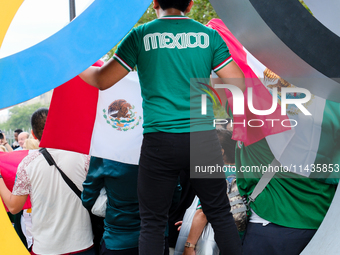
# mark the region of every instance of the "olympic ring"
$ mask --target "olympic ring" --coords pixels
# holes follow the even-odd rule
[[[0,0],[0,48],[1,46],[4,38],[9,26],[12,21],[14,17],[14,16],[23,2],[25,0],[14,0],[10,1],[4,0]]]
[[[339,42],[340,44],[340,37],[336,34],[330,31],[326,26],[326,22],[323,24],[312,15],[297,1],[292,0],[288,1],[273,0],[269,1],[265,0],[209,0],[217,13],[231,31],[247,50],[251,52],[255,57],[274,72],[289,82],[299,87],[306,88],[313,94],[320,97],[340,103],[340,79],[339,75],[340,61],[338,57],[340,53]],[[333,6],[339,6],[336,0],[330,0],[326,5]],[[328,18],[335,23],[340,19],[336,16]],[[321,2],[317,0],[309,0],[308,3]]]
[[[143,14],[149,5],[151,0],[134,0],[124,1],[124,4],[117,0],[96,0],[80,15],[74,20],[54,35],[39,43],[25,50],[7,57],[0,59],[0,85],[1,89],[0,98],[0,109],[20,103],[42,94],[66,82],[81,72],[94,63],[100,58],[125,36]]]
[[[94,63],[112,48],[112,46],[119,42],[135,24],[150,4],[150,0],[134,0],[124,1],[124,5],[119,0],[96,0],[79,16],[69,24],[58,32],[40,43],[13,55],[0,59],[0,109],[23,102],[50,90],[66,82]],[[1,225],[0,238],[0,254],[13,255],[24,255],[29,254],[22,243],[9,220],[6,212],[2,203],[0,203],[0,221]],[[0,0],[0,46],[13,17],[24,0]],[[114,12],[108,11],[114,8]]]
[[[57,33],[40,43],[19,53],[0,59],[0,109],[25,101],[52,89],[66,82],[95,62],[115,45],[136,22],[150,4],[150,0],[129,0],[124,2],[116,0],[97,0],[77,18]],[[334,50],[330,56],[326,50],[327,63],[317,63],[320,52],[313,52],[313,56],[308,55],[311,51],[301,52],[305,47],[309,29],[305,29],[300,35],[302,44],[294,51],[280,41],[279,38],[288,43],[295,43],[286,38],[286,34],[275,34],[267,25],[278,28],[275,32],[283,32],[279,26],[284,23],[273,24],[273,20],[264,15],[260,16],[257,11],[261,10],[262,5],[270,2],[272,6],[288,5],[293,3],[278,1],[269,1],[210,0],[222,19],[231,21],[229,27],[233,27],[237,38],[253,53],[252,49],[256,51],[255,55],[268,57],[263,62],[269,67],[273,62],[273,70],[279,74],[283,71],[292,72],[292,70],[303,71],[307,74],[313,73],[317,77],[326,77],[327,87],[317,86],[314,91],[321,96],[335,101],[339,101],[338,95],[340,90],[339,81],[331,80],[332,76],[338,79],[337,73],[340,62],[338,58],[330,58],[339,55],[338,43],[339,39],[314,21],[312,28],[324,32],[324,43],[329,39],[337,43],[330,44]],[[2,228],[0,232],[0,253],[8,255],[28,254],[7,218],[3,205],[0,205],[0,220]],[[23,0],[0,0],[0,45],[13,17]],[[280,10],[291,11],[296,11],[295,9],[281,8],[272,8],[279,14],[285,14]],[[303,15],[303,21],[313,19],[307,15]],[[278,44],[281,50],[277,50],[272,44]],[[245,18],[245,22],[240,22],[238,18]],[[258,5],[256,11],[251,4]],[[278,62],[284,63],[280,66],[276,65]],[[114,12],[107,11],[115,8]],[[5,5],[8,1],[11,4]],[[325,45],[318,42],[318,45]],[[275,52],[270,52],[271,48]],[[259,41],[259,37],[263,36]]]

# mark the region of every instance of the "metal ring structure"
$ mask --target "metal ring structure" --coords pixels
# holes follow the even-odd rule
[[[240,42],[258,59],[265,65],[279,75],[297,86],[306,88],[316,95],[340,103],[340,39],[339,35],[340,21],[338,11],[330,10],[334,5],[336,10],[340,10],[340,3],[336,0],[321,1],[315,0],[304,0],[312,10],[316,10],[318,14],[314,17],[296,0],[209,0],[219,16]],[[340,227],[340,220],[338,216],[340,209],[340,191],[338,188],[331,205],[323,221],[315,235],[301,254],[303,255],[338,254],[340,249],[340,243],[337,238]],[[329,30],[325,25],[331,25]],[[324,8],[320,5],[329,5]]]
[[[339,14],[340,10],[340,1],[324,0],[325,1],[308,0],[304,0],[308,7],[312,12],[315,18],[318,20],[326,27],[334,33],[339,36],[340,36],[340,18]]]
[[[340,57],[340,37],[327,28],[318,20],[314,17],[296,0],[288,0],[284,1],[276,0],[209,0],[220,17],[235,36],[256,58],[273,71],[291,83],[297,86],[309,89],[314,95],[340,103]],[[327,4],[335,4],[337,0],[329,0]],[[317,0],[309,0],[309,2],[317,2]],[[334,17],[334,21],[340,19]]]
[[[27,49],[12,55],[0,59],[0,85],[1,89],[0,98],[0,109],[8,107],[23,102],[40,95],[66,82],[77,75],[95,62],[108,52],[111,48],[121,40],[136,23],[143,14],[150,4],[150,0],[131,0],[122,2],[118,0],[96,0],[80,15],[62,29],[47,39]]]
[[[124,2],[117,0],[96,0],[78,17],[58,32],[40,43],[13,55],[0,59],[0,109],[17,104],[30,99],[63,84],[94,63],[111,49],[113,45],[119,42],[136,23],[150,4],[150,0],[129,0]],[[0,238],[0,254],[13,255],[29,255],[29,253],[19,238],[10,221],[2,203],[0,203],[0,221],[1,225]],[[4,15],[0,17],[0,47],[3,38],[14,15],[22,2],[22,0],[0,0],[0,7],[4,7],[0,11]]]
[[[340,56],[340,41],[337,26],[339,22],[334,15],[320,15],[318,20],[305,10],[297,0],[210,0],[216,12],[237,38],[250,52],[264,64],[285,79],[298,86],[307,88],[316,95],[333,101],[340,102],[339,94],[340,90],[339,77],[340,64],[338,56]],[[117,0],[97,0],[87,10],[59,32],[42,42],[26,50],[0,60],[0,85],[2,90],[0,96],[0,109],[22,102],[39,95],[67,81],[92,64],[103,55],[128,32],[150,3],[150,0],[130,0],[121,5]],[[310,243],[302,253],[310,255],[317,254],[337,254],[340,249],[336,234],[340,228],[340,220],[337,214],[340,209],[340,192],[338,188],[333,202],[322,224]],[[339,7],[337,0],[330,0],[326,3],[318,0],[304,0],[311,6],[317,10],[321,3]],[[113,15],[109,10],[112,6],[116,6]],[[326,28],[334,21],[335,27]]]

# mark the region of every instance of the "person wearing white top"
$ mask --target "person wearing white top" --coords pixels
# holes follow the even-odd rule
[[[75,253],[79,255],[94,255],[95,253],[93,246],[93,237],[90,218],[88,211],[84,208],[79,198],[66,183],[57,169],[53,166],[49,166],[43,155],[38,151],[34,151],[24,158],[18,167],[16,179],[12,193],[7,189],[2,178],[0,178],[0,195],[11,213],[15,214],[21,211],[29,194],[31,199],[32,209],[32,220],[33,252],[37,254],[56,254]],[[78,189],[82,190],[82,184],[86,177],[89,165],[89,156],[77,153],[67,151],[52,149],[48,149],[53,158],[58,165],[70,179],[74,182]],[[32,116],[32,135],[40,141],[44,125],[47,117],[48,109],[44,108],[37,110]]]

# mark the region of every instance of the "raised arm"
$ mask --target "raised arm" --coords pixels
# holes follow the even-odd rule
[[[93,86],[101,90],[104,90],[109,88],[115,84],[124,77],[128,74],[128,71],[119,63],[114,59],[111,59],[101,67],[96,67],[92,66],[87,69],[80,74],[79,75],[84,81]]]
[[[231,61],[230,63],[215,73],[223,80],[223,83],[228,84],[234,85],[238,87],[244,92],[246,88],[244,76],[243,72],[236,63],[235,61]]]
[[[21,196],[14,195],[11,193],[5,184],[3,178],[1,177],[0,180],[0,195],[7,207],[12,214],[16,214],[20,212],[22,209],[27,199],[28,195],[19,195]],[[1,175],[1,173],[0,171],[0,177]]]
[[[203,209],[197,209],[194,216],[189,234],[187,238],[187,242],[192,243],[190,244],[196,245],[198,240],[202,233],[204,228],[208,222],[206,217],[202,210]],[[194,255],[195,253],[195,249],[191,248],[185,247],[183,254],[184,255]]]

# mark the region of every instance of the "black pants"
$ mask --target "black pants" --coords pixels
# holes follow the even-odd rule
[[[195,171],[195,166],[216,166],[216,164],[223,166],[223,162],[221,152],[221,148],[215,130],[209,131],[177,134],[167,133],[153,133],[145,134],[143,141],[139,168],[138,187],[139,204],[141,220],[141,230],[139,242],[140,251],[140,255],[162,255],[164,248],[164,233],[168,217],[168,211],[170,207],[174,189],[175,189],[180,171],[184,171],[188,176]],[[198,177],[209,177],[207,178],[191,178],[190,181],[193,188],[200,199],[202,204],[202,208],[213,228],[215,233],[215,239],[222,255],[227,254],[241,254],[241,244],[233,218],[230,209],[229,201],[226,194],[226,184],[224,173],[213,175],[209,173],[203,174]]]
[[[309,242],[317,230],[313,229],[300,229],[288,228],[271,223],[264,227],[261,223],[248,223],[246,232],[244,237],[243,244],[243,255],[296,255],[300,254],[305,247]]]
[[[182,220],[187,209],[188,208],[189,208],[192,203],[195,196],[195,193],[191,186],[190,181],[190,176],[188,176],[183,172],[185,171],[181,171],[180,176],[180,184],[182,189],[181,192],[181,196],[179,201],[178,204],[172,204],[169,211],[169,219],[168,223],[169,227],[169,237],[168,239],[169,247],[175,248],[177,241],[179,233],[178,228],[178,226],[175,226],[175,223]]]
[[[105,241],[103,241],[101,247],[100,255],[138,255],[138,247],[128,249],[120,250],[110,250],[106,248]]]

